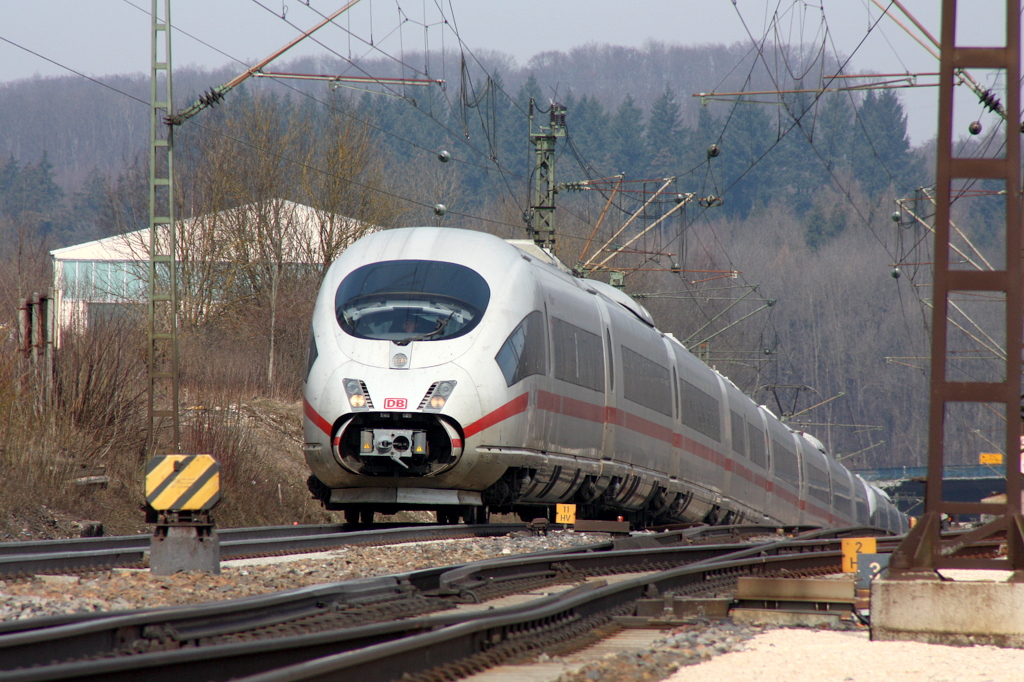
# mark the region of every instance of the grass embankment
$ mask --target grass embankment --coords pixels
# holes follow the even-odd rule
[[[148,440],[146,336],[135,327],[110,323],[81,335],[65,334],[61,348],[55,353],[52,385],[47,389],[41,366],[18,352],[13,339],[0,340],[0,466],[0,539],[7,540],[78,535],[83,521],[102,522],[108,535],[151,531],[142,512],[144,497],[143,467]],[[213,514],[218,527],[330,522],[337,520],[310,497],[305,482],[308,473],[301,454],[301,408],[297,395],[273,395],[259,384],[258,360],[242,352],[230,353],[224,348],[199,355],[202,345],[183,338],[181,376],[181,452],[212,454],[221,465],[222,501]]]

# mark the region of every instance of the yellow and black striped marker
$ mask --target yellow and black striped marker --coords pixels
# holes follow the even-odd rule
[[[211,455],[196,455],[172,454],[153,457],[147,464],[146,481],[146,502],[154,509],[161,512],[170,511],[208,511],[220,501],[220,466]]]

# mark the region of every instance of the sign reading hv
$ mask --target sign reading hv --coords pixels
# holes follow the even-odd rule
[[[576,523],[576,504],[556,504],[556,523],[571,525]]]

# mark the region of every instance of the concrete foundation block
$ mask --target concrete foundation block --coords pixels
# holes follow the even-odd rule
[[[979,581],[903,580],[875,579],[871,588],[871,639],[876,640],[901,640],[962,646],[991,645],[1009,648],[1024,648],[1024,583]]]
[[[151,539],[150,554],[150,570],[153,575],[170,575],[180,572],[202,572],[214,574],[220,574],[220,557],[219,538],[215,529],[192,526],[169,526],[164,528],[159,528]]]
[[[852,615],[848,613],[821,611],[801,611],[769,609],[734,608],[728,613],[734,622],[755,625],[762,625],[788,627],[837,628],[845,621],[852,620]]]

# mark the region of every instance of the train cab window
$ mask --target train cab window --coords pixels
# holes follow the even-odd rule
[[[542,311],[533,311],[524,318],[505,341],[495,357],[508,386],[512,386],[528,376],[546,373],[546,357],[544,319]]]
[[[556,378],[579,386],[603,393],[605,389],[604,364],[602,342],[599,336],[556,317],[551,317],[554,355],[554,373]]]
[[[626,399],[649,408],[668,417],[672,417],[673,399],[672,388],[670,384],[670,374],[668,369],[623,345],[621,349],[624,380],[623,385],[624,395]]]
[[[345,277],[337,289],[335,304],[337,321],[345,332],[358,338],[388,340],[400,343],[449,339],[464,335],[477,326],[488,305],[490,293],[489,286],[480,274],[465,266],[453,263],[418,260],[398,260],[373,263],[358,268]]]
[[[313,328],[311,326],[308,339],[307,360],[305,379],[307,382],[313,365],[318,357],[318,349]]]

